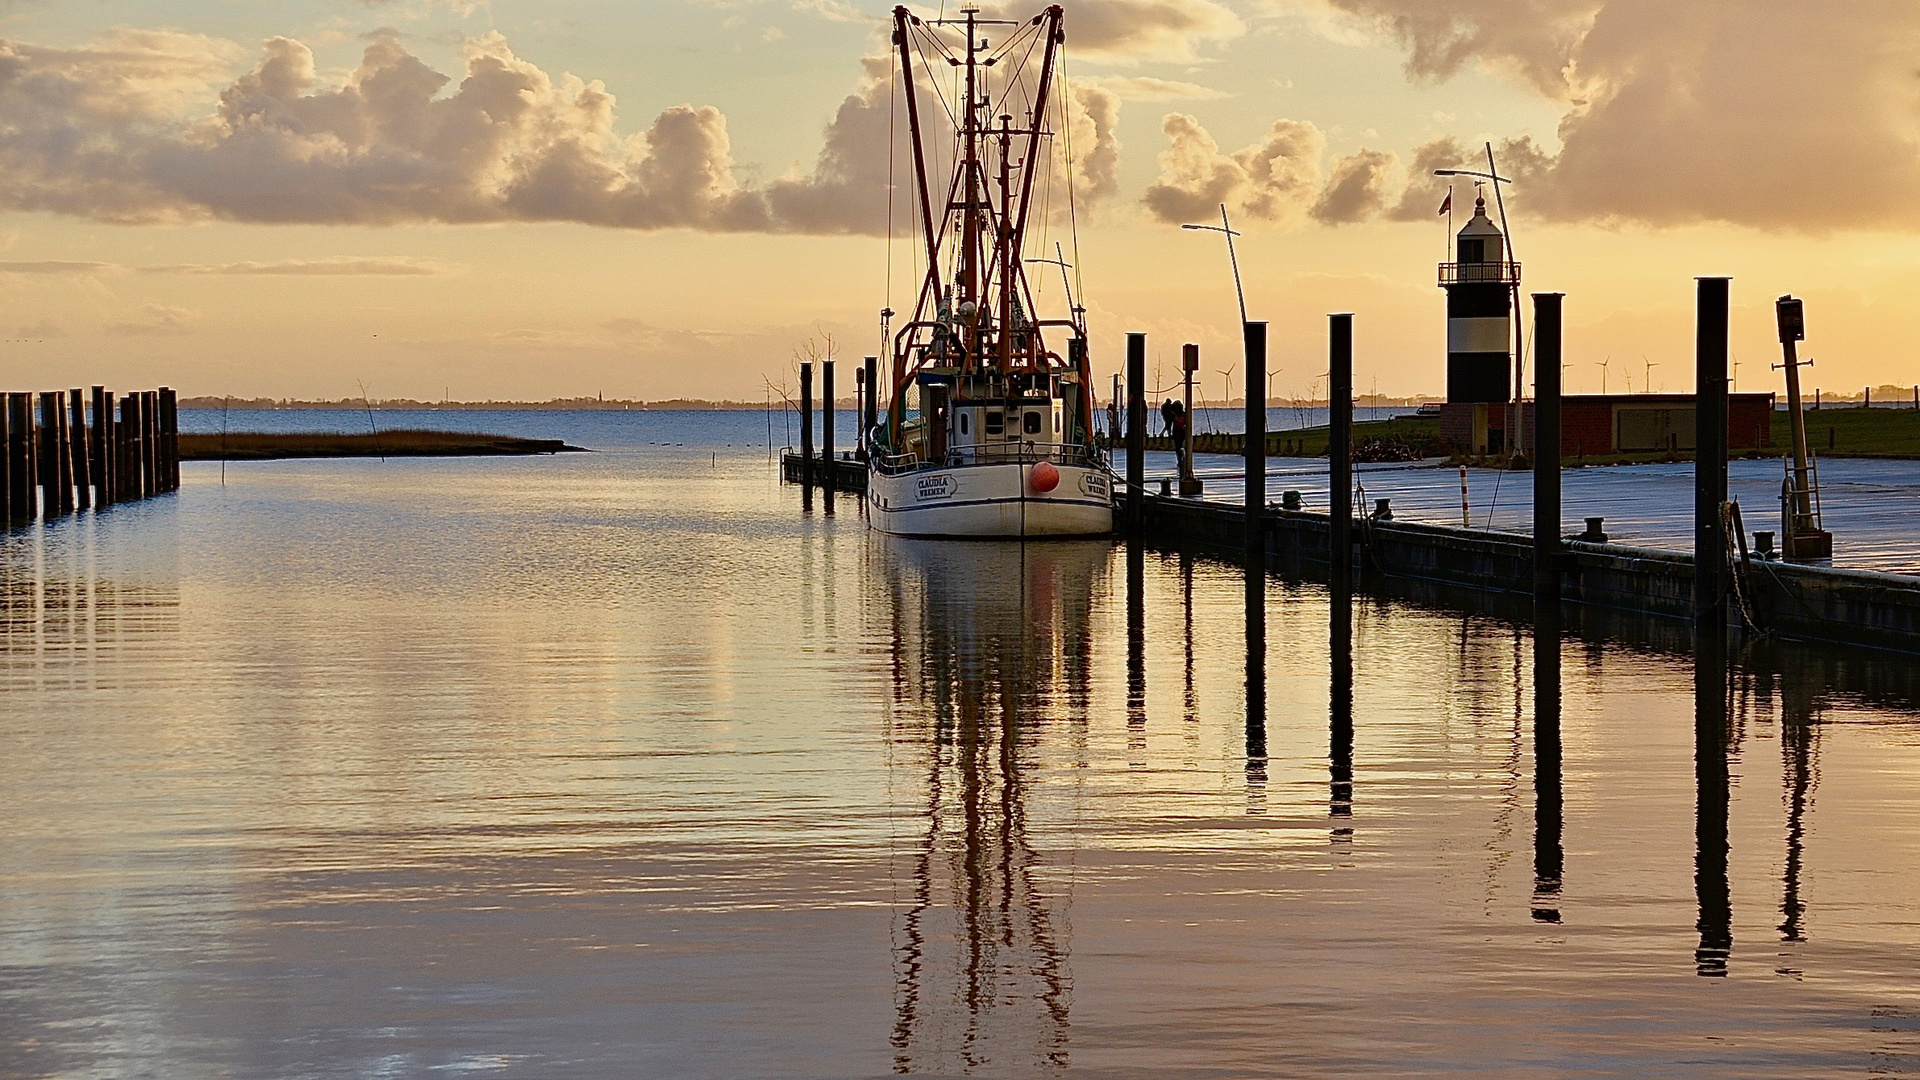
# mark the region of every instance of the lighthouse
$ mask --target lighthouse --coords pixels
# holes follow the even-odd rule
[[[1439,265],[1439,284],[1447,292],[1447,403],[1474,405],[1472,442],[1477,453],[1495,452],[1503,448],[1506,425],[1503,408],[1490,417],[1487,406],[1510,402],[1513,330],[1513,297],[1519,281],[1520,265],[1508,260],[1505,235],[1487,216],[1484,196],[1476,198],[1474,215],[1456,235],[1455,261]]]

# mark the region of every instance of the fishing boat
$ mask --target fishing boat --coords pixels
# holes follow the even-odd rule
[[[1084,306],[1076,303],[1064,251],[1056,246],[1056,259],[1027,259],[1028,227],[1050,220],[1047,192],[1072,192],[1070,157],[1063,145],[1070,120],[1064,81],[1056,78],[1064,40],[1062,8],[1055,6],[1024,22],[986,19],[969,6],[950,18],[924,19],[899,6],[894,11],[894,40],[908,121],[915,201],[925,268],[911,317],[895,331],[883,313],[891,387],[887,412],[865,435],[870,522],[886,533],[919,537],[998,538],[1093,536],[1112,531],[1113,475],[1093,430],[1094,405]],[[1060,267],[1066,312],[1043,318],[1027,270],[1030,261]],[[927,128],[931,102],[949,119],[936,140]],[[952,162],[939,184],[930,183],[930,164]]]

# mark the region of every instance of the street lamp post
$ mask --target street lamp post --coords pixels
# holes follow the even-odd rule
[[[1233,241],[1234,237],[1240,234],[1231,228],[1226,206],[1222,203],[1220,207],[1222,224],[1218,226],[1197,224],[1182,224],[1184,230],[1219,232],[1225,235],[1233,274],[1240,315],[1243,326],[1247,321],[1247,312],[1240,274],[1237,265],[1237,256]]]

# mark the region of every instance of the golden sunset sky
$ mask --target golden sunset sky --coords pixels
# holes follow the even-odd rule
[[[411,397],[761,397],[807,337],[833,332],[845,357],[875,351],[878,309],[910,306],[910,247],[897,240],[888,297],[886,5],[849,0],[260,0],[201,3],[20,1],[0,8],[0,379],[13,388],[170,383],[188,394]],[[1788,290],[1807,299],[1812,383],[1834,390],[1920,380],[1920,8],[1904,0],[1076,0],[1065,4],[1082,272],[1100,372],[1118,369],[1124,332],[1144,329],[1170,383],[1181,341],[1202,342],[1210,396],[1239,357],[1231,283],[1219,238],[1177,229],[1226,201],[1237,219],[1252,318],[1271,320],[1275,394],[1304,394],[1324,368],[1324,313],[1357,312],[1357,389],[1436,395],[1444,385],[1444,304],[1433,275],[1446,247],[1435,165],[1475,165],[1489,140],[1516,181],[1508,203],[1528,289],[1568,293],[1567,388],[1624,388],[1690,389],[1693,276],[1732,275],[1739,389],[1776,389],[1771,299]],[[988,6],[1030,16],[1040,5]]]

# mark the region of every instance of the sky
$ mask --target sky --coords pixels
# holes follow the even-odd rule
[[[888,242],[886,6],[858,0],[442,0],[11,0],[0,7],[0,377],[8,387],[170,384],[191,395],[541,399],[561,396],[763,398],[769,385],[793,387],[795,353],[832,335],[843,358],[878,351],[878,309],[910,306],[911,248],[900,216]],[[1356,390],[1416,396],[1443,392],[1445,320],[1434,269],[1447,250],[1438,168],[1499,159],[1526,290],[1565,292],[1567,390],[1690,390],[1694,276],[1731,275],[1737,389],[1779,389],[1772,298],[1788,291],[1807,299],[1809,383],[1837,392],[1920,382],[1920,242],[1920,6],[1901,0],[1073,0],[1064,4],[1075,163],[1078,263],[1099,374],[1119,370],[1127,331],[1146,331],[1157,386],[1172,383],[1182,342],[1202,344],[1205,397],[1240,385],[1233,281],[1219,236],[1179,230],[1181,221],[1234,215],[1250,317],[1270,321],[1273,393],[1310,395],[1325,369],[1325,314],[1356,313]],[[1035,15],[1040,7],[991,0],[990,14]],[[1043,243],[1073,238],[1056,212]]]

